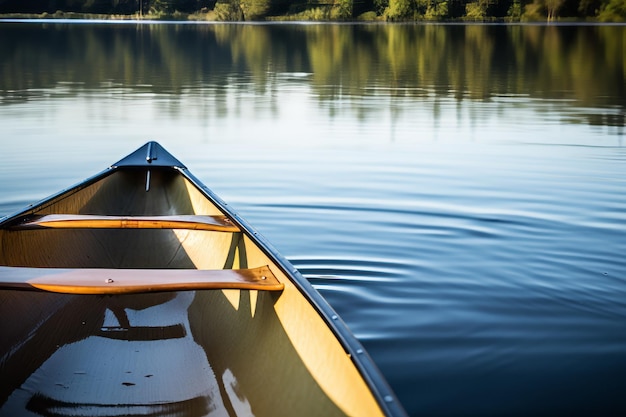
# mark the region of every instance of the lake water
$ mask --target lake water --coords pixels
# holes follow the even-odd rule
[[[409,414],[417,416],[625,415],[626,409],[626,26],[512,25],[167,24],[39,22],[5,23],[0,26],[0,217],[96,173],[149,140],[157,140],[262,233],[311,281],[359,338],[386,377]]]

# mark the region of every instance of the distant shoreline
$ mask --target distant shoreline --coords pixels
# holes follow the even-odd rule
[[[596,19],[581,19],[565,18],[551,21],[541,20],[514,20],[492,19],[479,20],[457,19],[435,20],[423,19],[396,21],[387,21],[381,17],[365,19],[361,18],[347,19],[322,19],[318,20],[310,19],[299,19],[298,16],[285,15],[269,17],[263,20],[221,20],[214,11],[189,13],[175,12],[171,14],[101,14],[57,11],[53,13],[8,13],[0,14],[0,21],[43,21],[47,20],[86,21],[137,22],[163,22],[182,23],[186,22],[229,23],[295,23],[299,22],[310,23],[358,23],[405,24],[409,23],[444,24],[538,24],[561,25],[565,24],[580,25],[626,25],[626,22],[603,22]]]
[[[0,14],[0,20],[104,20],[127,21],[191,21],[195,20],[200,21],[212,21],[215,19],[210,19],[209,13],[203,14],[198,13],[190,14],[177,14],[165,16],[161,15],[143,14],[101,14],[57,11],[53,13],[46,12],[37,14],[27,13],[10,13]]]

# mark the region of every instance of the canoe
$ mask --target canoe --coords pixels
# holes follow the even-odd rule
[[[148,143],[94,176],[0,221],[0,416],[404,416],[404,410],[375,364],[341,319],[306,279],[236,212],[196,178],[186,167],[156,142]]]

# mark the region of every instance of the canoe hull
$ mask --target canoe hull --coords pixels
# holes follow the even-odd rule
[[[195,271],[246,271],[266,268],[280,286],[270,291],[244,283],[211,289],[193,284],[157,290],[152,285],[114,293],[65,294],[62,286],[43,288],[61,293],[11,290],[6,279],[0,293],[0,334],[7,335],[0,344],[0,415],[82,415],[105,416],[138,415],[241,415],[358,416],[405,415],[403,410],[364,349],[320,295],[270,244],[158,144],[150,143],[98,175],[0,222],[0,280],[4,269],[68,268],[79,274],[82,269],[112,270],[127,276],[137,269],[180,274],[181,281]],[[193,216],[226,216],[229,227],[196,229]],[[57,225],[24,225],[34,217],[60,215],[80,223]],[[174,217],[186,221],[159,228]],[[153,159],[139,157],[147,152]]]

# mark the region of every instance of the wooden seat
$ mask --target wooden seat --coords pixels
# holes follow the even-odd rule
[[[200,270],[194,269],[71,269],[16,267],[0,266],[0,289],[33,290],[72,294],[119,294],[172,291],[216,289],[239,289],[273,291],[281,291],[284,287],[267,266],[249,269]]]
[[[230,232],[238,232],[239,228],[235,225],[225,216],[193,215],[153,216],[126,216],[59,214],[50,214],[48,215],[30,215],[11,225],[10,230],[49,228],[61,228],[65,229],[72,228],[116,229],[125,228],[150,229],[183,229]]]

